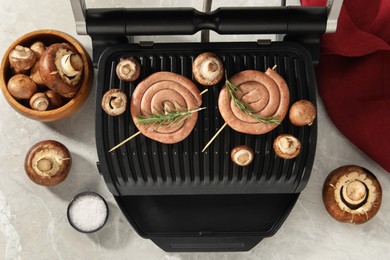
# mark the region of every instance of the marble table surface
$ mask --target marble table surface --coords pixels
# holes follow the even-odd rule
[[[264,240],[249,252],[217,253],[166,253],[153,244],[150,240],[140,238],[128,223],[113,199],[96,167],[97,158],[94,133],[94,90],[86,102],[73,116],[61,121],[50,123],[42,123],[25,118],[13,110],[0,94],[0,143],[2,147],[0,151],[0,259],[123,259],[166,260],[219,259],[229,260],[282,259],[389,259],[390,249],[390,194],[386,188],[390,185],[390,175],[342,136],[329,119],[320,98],[318,102],[318,145],[313,170],[309,181],[292,212],[278,232],[273,236]],[[323,205],[321,194],[323,183],[328,173],[339,166],[347,164],[356,164],[367,168],[376,174],[383,188],[383,201],[379,213],[370,221],[362,225],[341,224],[329,216]],[[4,53],[9,44],[18,37],[30,31],[47,28],[63,31],[75,37],[91,52],[91,38],[77,35],[70,3],[66,0],[49,1],[0,0],[0,55]],[[72,153],[73,164],[71,173],[63,184],[50,188],[36,185],[27,178],[23,166],[25,154],[31,145],[43,139],[53,139],[64,143]],[[87,235],[76,232],[68,223],[66,216],[66,209],[70,200],[78,193],[86,190],[95,191],[101,194],[108,202],[111,214],[107,223],[100,231]],[[188,40],[199,41],[199,34],[190,37],[178,36],[174,40]],[[156,5],[173,5],[176,1],[154,1]],[[147,1],[128,1],[134,6],[151,4]],[[227,1],[237,5],[246,4],[252,1]],[[198,1],[185,1],[187,5],[201,6]],[[105,1],[110,6],[120,5],[119,1]],[[104,2],[96,0],[88,2],[92,6]],[[219,40],[217,35],[211,40]],[[155,39],[163,41],[163,36]],[[242,39],[236,36],[229,39]]]

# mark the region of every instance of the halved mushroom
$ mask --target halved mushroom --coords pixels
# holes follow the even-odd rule
[[[83,74],[83,61],[80,55],[74,47],[66,43],[56,43],[58,44],[53,44],[46,49],[39,61],[39,69],[40,75],[45,83],[46,86],[57,93],[66,98],[71,98],[75,96],[79,88],[79,83]]]
[[[277,155],[278,156],[285,159],[290,159],[294,158],[299,155],[301,148],[301,144],[299,140],[295,137],[289,134],[281,134],[274,140],[273,145],[274,150]]]
[[[37,143],[30,148],[26,156],[25,161],[25,170],[29,178],[34,182],[40,185],[48,186],[52,186],[58,184],[63,181],[69,174],[72,162],[70,153],[68,149],[62,144],[56,141],[52,140],[46,140]]]
[[[11,51],[9,55],[9,61],[11,66],[14,70],[16,74],[23,73],[25,73],[32,67],[36,60],[36,56],[32,50],[26,47],[20,46],[22,45],[17,45],[14,50]]]
[[[17,74],[10,78],[7,84],[7,88],[9,92],[14,98],[19,99],[30,99],[38,90],[38,88],[34,81],[29,77],[23,74]]]
[[[329,174],[324,183],[322,197],[323,195],[323,201],[328,212],[332,217],[341,222],[356,224],[361,224],[366,222],[376,215],[381,205],[382,195],[381,185],[373,173],[366,169],[355,165],[345,165],[334,170]]]
[[[223,78],[224,74],[224,69],[223,64],[219,57],[212,53],[207,52],[201,54],[194,60],[192,68],[193,74],[196,81],[203,85],[208,86],[216,85]]]
[[[239,166],[246,166],[250,164],[253,161],[254,155],[253,151],[249,146],[245,145],[240,145],[235,147],[234,147],[231,152],[231,158],[233,162]]]
[[[38,111],[46,111],[49,107],[50,101],[46,94],[44,93],[35,93],[31,98],[29,102],[31,108]]]
[[[141,67],[139,63],[135,58],[131,57],[123,59],[117,64],[116,69],[116,73],[119,78],[124,81],[128,81],[129,82],[134,81],[139,77],[140,73]]]
[[[292,105],[289,112],[289,118],[292,124],[293,124],[297,126],[303,126],[308,125],[308,126],[312,125],[316,117],[316,107],[310,101],[306,100],[299,100]]]
[[[103,96],[101,106],[102,104],[102,109],[109,115],[113,116],[117,116],[125,112],[127,105],[127,97],[125,93],[121,90],[119,89],[109,89]]]

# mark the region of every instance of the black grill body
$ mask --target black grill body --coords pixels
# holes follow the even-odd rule
[[[300,45],[292,42],[237,42],[233,43],[186,43],[124,44],[106,48],[99,60],[96,99],[96,142],[99,159],[99,169],[122,211],[137,232],[145,238],[149,238],[166,251],[240,251],[249,250],[265,237],[273,235],[285,220],[308,181],[314,160],[317,135],[317,121],[312,126],[298,127],[292,125],[287,116],[277,129],[262,135],[250,135],[238,133],[227,126],[203,154],[201,149],[224,123],[218,109],[218,95],[223,82],[209,89],[203,96],[203,105],[208,108],[200,112],[196,126],[187,139],[174,145],[162,144],[140,135],[111,153],[109,149],[138,131],[131,118],[129,106],[125,113],[117,117],[108,116],[101,108],[101,100],[104,93],[111,88],[120,88],[126,93],[129,99],[138,83],[150,74],[160,71],[170,71],[192,79],[192,61],[201,53],[207,51],[212,52],[222,58],[229,77],[243,70],[252,69],[263,71],[276,65],[276,70],[287,82],[290,92],[290,105],[301,99],[307,99],[316,105],[316,84],[312,59],[308,51]],[[288,160],[277,157],[272,148],[273,139],[284,132],[295,136],[302,142],[302,150],[298,157]],[[120,81],[115,72],[116,64],[124,57],[136,57],[141,63],[141,74],[138,81],[130,83]],[[233,147],[244,143],[253,148],[255,155],[254,162],[246,167],[239,167],[233,164],[230,158],[230,152]],[[206,88],[198,85],[200,90]]]

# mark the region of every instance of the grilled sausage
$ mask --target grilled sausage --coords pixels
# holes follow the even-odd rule
[[[230,78],[229,81],[238,87],[238,91],[235,93],[236,97],[246,103],[253,113],[261,117],[276,117],[279,122],[283,120],[288,111],[290,96],[288,86],[282,77],[272,69],[269,69],[264,73],[254,70],[241,71]],[[236,131],[249,134],[264,134],[276,128],[279,124],[267,123],[261,123],[251,116],[245,113],[234,104],[228,91],[224,85],[220,93],[218,103],[220,112],[226,123]]]
[[[160,126],[156,124],[150,125],[142,125],[138,123],[138,116],[150,117],[150,114],[177,109],[183,112],[183,107],[192,110],[196,109],[203,103],[198,89],[192,81],[178,74],[170,72],[158,72],[151,75],[138,84],[132,96],[131,103],[131,114],[136,127],[140,130],[142,134],[152,139],[163,143],[170,144],[180,142],[188,136],[194,127],[198,118],[197,112],[192,113],[187,119],[180,123],[176,123],[169,126],[165,124]]]

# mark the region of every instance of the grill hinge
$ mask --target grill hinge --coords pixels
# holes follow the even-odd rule
[[[271,39],[258,39],[257,41],[257,45],[262,45],[260,46],[269,45],[273,42],[272,41]]]
[[[152,48],[154,44],[154,42],[152,41],[140,41],[139,45],[140,45],[141,48]]]

